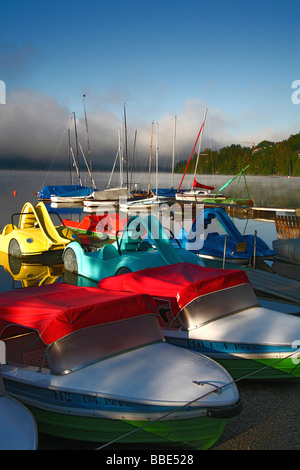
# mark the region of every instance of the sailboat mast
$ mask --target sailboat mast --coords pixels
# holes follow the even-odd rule
[[[156,196],[158,196],[158,149],[159,151],[158,142],[158,125],[156,122]]]
[[[77,166],[78,180],[81,185],[80,171],[79,164],[79,159],[78,142],[77,132],[76,117],[75,112],[71,113],[74,115],[74,124],[75,132],[76,148],[77,162]]]
[[[70,183],[72,186],[72,163],[71,154],[70,137],[70,129],[68,129],[68,152],[69,160],[70,176]]]
[[[123,163],[122,146],[122,142],[121,144],[122,139],[121,132],[119,128],[118,132],[119,146],[119,153],[120,171],[120,187],[123,187]]]
[[[195,181],[198,166],[200,154],[200,151],[203,137],[204,127],[206,119],[208,107],[207,109],[206,107],[205,111],[203,123],[202,130],[202,135],[201,133],[199,144],[197,157],[195,167],[194,174],[194,178],[192,182],[192,188],[190,189],[193,189],[194,179]]]
[[[127,188],[128,190],[129,176],[129,172],[128,174],[129,169],[128,164],[128,155],[127,138],[127,130],[126,113],[126,106],[124,103],[124,120],[125,138],[125,148],[126,164],[127,182]]]
[[[83,95],[83,102],[85,119],[86,129],[86,136],[88,148],[89,160],[89,169],[91,180],[92,185],[95,189],[95,185],[92,174],[92,165],[91,158],[90,143],[89,138],[88,125],[86,112],[85,101],[85,95]]]
[[[150,192],[151,175],[151,169],[152,153],[152,148],[153,132],[153,124],[154,124],[152,121],[151,132],[151,136],[150,151],[149,168],[149,177],[148,188],[148,192]]]
[[[175,155],[175,150],[176,132],[176,124],[177,116],[175,116],[174,121],[174,127],[173,144],[173,148],[172,165],[172,189],[174,185],[174,173]]]
[[[131,169],[130,184],[130,188],[131,190],[132,182],[132,178],[134,163],[135,154],[136,144],[137,133],[137,129],[136,128],[135,133],[134,142],[132,158],[131,165]]]

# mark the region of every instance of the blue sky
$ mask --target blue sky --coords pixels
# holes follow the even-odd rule
[[[136,127],[140,130],[140,146],[149,145],[151,121],[159,122],[160,151],[166,154],[172,140],[173,117],[177,114],[177,135],[180,157],[191,151],[207,105],[208,109],[210,140],[215,147],[249,141],[258,143],[261,139],[280,140],[300,131],[300,106],[292,103],[292,82],[300,79],[299,52],[299,0],[252,0],[199,0],[107,1],[95,0],[77,1],[14,0],[1,3],[0,30],[0,79],[6,83],[6,108],[0,106],[0,123],[5,132],[0,138],[2,159],[9,152],[35,156],[35,150],[29,146],[34,140],[41,151],[38,155],[54,155],[71,111],[75,111],[78,119],[82,119],[82,95],[86,94],[86,104],[96,152],[104,153],[117,148],[117,131],[125,102],[128,124],[132,133]],[[12,135],[18,137],[11,143]]]

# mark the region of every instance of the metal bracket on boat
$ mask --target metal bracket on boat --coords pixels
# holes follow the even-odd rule
[[[221,394],[222,392],[222,388],[211,382],[207,381],[193,381],[193,383],[195,383],[197,385],[201,386],[206,385],[210,385],[216,388],[217,389],[212,392],[214,393]]]

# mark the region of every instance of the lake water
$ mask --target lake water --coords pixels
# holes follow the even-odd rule
[[[0,228],[11,222],[11,215],[20,212],[25,202],[32,202],[34,205],[37,201],[35,194],[45,185],[58,184],[69,184],[69,176],[67,172],[20,171],[2,171],[0,175]],[[248,176],[246,179],[249,192],[256,205],[284,208],[300,208],[300,178],[264,177],[258,177]],[[271,246],[272,240],[277,238],[274,221],[267,221],[256,219],[234,219],[235,224],[242,233],[246,234],[255,232]],[[6,260],[2,258],[0,262],[0,291],[6,291],[20,286],[4,268]],[[223,186],[231,177],[218,175],[211,176],[203,175],[197,177],[198,181],[208,185],[212,185],[217,189]],[[223,193],[232,197],[237,190],[236,195],[240,197],[247,196],[246,186],[242,177],[238,185],[236,180],[229,185]],[[110,176],[110,172],[97,172],[93,175],[98,189],[104,189]],[[138,182],[139,186],[147,189],[148,181],[148,173],[140,173],[134,176],[133,184]],[[158,187],[171,187],[170,173],[160,173],[158,180]],[[188,188],[193,176],[187,174],[182,188]],[[182,175],[177,174],[174,178],[174,187],[178,187]],[[74,216],[73,209],[66,209],[65,217]],[[118,185],[118,173],[112,181],[112,185]],[[155,187],[155,176],[152,177],[151,186]],[[89,181],[83,179],[83,184],[89,185]],[[74,217],[80,217],[77,213]]]

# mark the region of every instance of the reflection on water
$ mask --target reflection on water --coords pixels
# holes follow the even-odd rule
[[[11,222],[11,214],[19,213],[26,202],[32,202],[34,205],[37,201],[35,194],[46,184],[69,184],[68,173],[60,172],[52,172],[48,174],[40,171],[10,171],[1,171],[0,178],[0,194],[1,198],[0,213],[0,228]],[[256,205],[265,207],[296,208],[300,207],[300,178],[266,177],[260,177],[246,176],[247,184],[250,195]],[[64,274],[58,271],[64,267],[59,263],[50,267],[45,264],[39,266],[17,265],[1,258],[0,275],[0,291],[6,291],[14,288],[13,281],[19,280],[19,286],[38,285],[49,282],[51,275],[57,280]],[[272,241],[277,238],[274,221],[264,221],[257,219],[235,219],[235,223],[242,234],[253,234],[256,229],[258,235],[271,247]],[[208,185],[214,186],[217,190],[231,178],[230,176],[211,175],[197,176],[198,181]],[[224,190],[223,195],[244,197],[248,195],[242,178],[238,185],[236,180]],[[94,177],[98,189],[104,189],[110,176],[109,172],[95,172]],[[63,218],[72,218],[77,221],[82,214],[82,208],[68,209],[63,210]],[[171,178],[169,173],[161,173],[159,177],[159,187],[170,187]],[[141,187],[147,188],[148,180],[148,173],[141,173],[134,177]],[[191,189],[187,186],[191,183],[192,176],[188,175],[185,181],[185,189]],[[175,175],[174,187],[177,187],[181,179],[181,175]],[[111,184],[118,186],[118,174]],[[281,269],[288,273],[287,269],[280,265]],[[153,187],[156,180],[153,176]],[[87,180],[82,184],[90,184]],[[71,284],[76,280],[70,280]],[[31,268],[34,272],[30,273]]]
[[[5,272],[10,274],[12,281],[12,287],[13,289],[29,287],[34,287],[53,283],[62,278],[64,271],[64,266],[61,259],[51,260],[49,257],[44,263],[32,262],[29,260],[24,261],[7,254],[0,252],[0,263]]]

